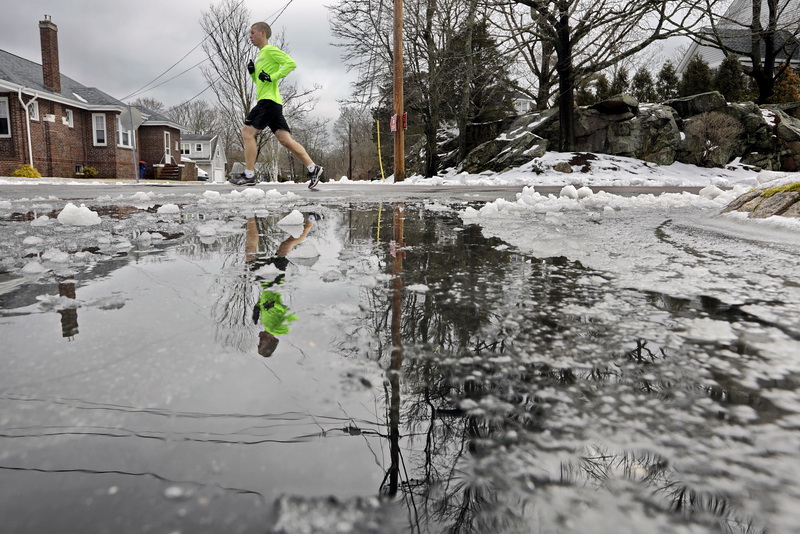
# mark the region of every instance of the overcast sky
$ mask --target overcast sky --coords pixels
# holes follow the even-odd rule
[[[60,71],[83,85],[97,88],[121,100],[160,75],[202,41],[204,36],[199,23],[202,14],[212,4],[211,0],[35,0],[4,1],[0,25],[0,49],[41,64],[41,53],[38,23],[48,14],[58,27]],[[286,81],[310,88],[315,83],[323,86],[315,113],[316,117],[338,118],[339,101],[348,97],[356,74],[346,72],[340,57],[341,49],[333,46],[326,5],[337,0],[244,0],[253,21],[264,20],[273,24],[274,33],[285,32],[290,54],[299,65]],[[192,98],[208,85],[197,67],[176,79],[141,95],[158,99],[168,107]],[[187,69],[203,60],[206,54],[199,47],[158,82]],[[209,89],[199,97],[213,102],[213,94]],[[286,10],[274,20],[288,3]]]

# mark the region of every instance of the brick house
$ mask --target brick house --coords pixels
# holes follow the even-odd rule
[[[95,88],[87,87],[60,73],[56,25],[47,16],[39,23],[42,54],[41,66],[0,49],[0,176],[7,176],[23,164],[32,164],[43,176],[66,177],[80,176],[84,167],[97,168],[99,178],[133,178],[138,170],[138,161],[163,162],[169,154],[172,164],[180,163],[180,138],[183,127],[153,113],[142,113],[143,122],[138,128],[124,127],[125,118],[130,112],[126,104]],[[139,150],[134,155],[134,141]]]

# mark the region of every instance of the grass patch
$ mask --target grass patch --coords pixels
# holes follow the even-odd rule
[[[796,192],[800,192],[800,181],[795,183],[787,184],[767,189],[762,192],[760,196],[764,198],[769,198],[777,194],[783,193]]]

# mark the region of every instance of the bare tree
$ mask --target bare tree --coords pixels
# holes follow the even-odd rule
[[[461,109],[464,103],[473,103],[475,95],[469,92],[483,89],[475,82],[476,74],[487,68],[484,56],[475,54],[470,40],[480,6],[485,6],[485,0],[405,0],[404,5],[404,77],[406,108],[409,112],[410,132],[416,126],[422,131],[424,140],[424,159],[422,173],[429,176],[436,173],[440,164],[437,146],[437,135],[445,118],[460,118],[465,123],[464,114],[469,114],[469,108]],[[386,88],[391,86],[393,14],[391,2],[376,0],[340,0],[331,10],[332,31],[345,51],[343,58],[350,68],[357,68],[361,74],[356,88],[358,95],[357,100],[379,107],[385,104]],[[459,86],[457,95],[452,91],[455,80]],[[462,135],[465,124],[461,124]]]
[[[173,107],[164,113],[172,120],[188,128],[190,132],[195,134],[208,133],[215,133],[220,122],[220,110],[213,108],[206,100],[192,100]]]
[[[139,97],[131,104],[134,106],[143,107],[157,113],[165,113],[165,105],[160,101],[154,98],[150,97]]]
[[[501,50],[509,56],[509,65],[513,65],[514,88],[520,93],[530,98],[538,110],[546,109],[556,94],[557,77],[555,70],[555,51],[551,42],[537,38],[541,31],[531,27],[541,23],[541,19],[531,15],[530,8],[524,8],[511,2],[489,2],[494,11],[487,19],[493,26]]]
[[[499,5],[521,4],[528,7],[534,23],[528,27],[533,37],[547,43],[547,48],[555,51],[558,82],[557,99],[561,132],[561,150],[570,151],[574,146],[574,94],[577,79],[590,73],[598,72],[640,52],[656,41],[683,34],[700,24],[700,15],[696,9],[704,0],[656,0],[645,2],[638,0],[493,0]]]
[[[341,157],[335,166],[340,173],[353,180],[368,179],[378,174],[377,147],[372,135],[375,128],[368,109],[363,107],[350,105],[342,107],[340,116],[333,126],[334,142],[337,147],[341,147]]]

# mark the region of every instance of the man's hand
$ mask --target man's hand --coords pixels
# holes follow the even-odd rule
[[[270,75],[263,71],[262,70],[258,76],[258,78],[259,80],[267,82],[271,82],[272,81]]]
[[[255,71],[255,66],[253,60],[251,59],[247,64],[247,69],[249,74],[253,74]]]

